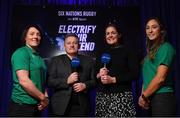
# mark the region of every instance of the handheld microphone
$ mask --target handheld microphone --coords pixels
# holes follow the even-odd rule
[[[80,59],[76,57],[74,57],[73,59],[72,57],[71,64],[72,68],[72,72],[77,72],[77,70],[80,65]],[[74,82],[76,83],[79,82],[79,78],[78,81]]]
[[[74,70],[74,72],[77,72],[77,68],[79,67],[80,63],[80,59],[76,57],[74,57],[73,59],[72,57],[71,64],[71,65]]]
[[[110,54],[106,53],[103,53],[101,59],[101,63],[105,64],[104,65],[105,68],[107,65],[108,63],[109,65],[109,63],[111,59],[111,58]]]

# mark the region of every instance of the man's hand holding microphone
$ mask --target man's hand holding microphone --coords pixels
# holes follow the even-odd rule
[[[72,72],[68,78],[67,82],[68,84],[72,84],[74,92],[75,91],[76,92],[80,92],[86,89],[86,85],[83,83],[79,81],[79,76],[77,70],[77,69],[80,65],[80,61],[79,58],[75,57],[71,60],[71,65],[73,70],[73,74]]]

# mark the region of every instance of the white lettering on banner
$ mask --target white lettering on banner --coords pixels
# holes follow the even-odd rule
[[[83,11],[83,16],[96,16],[96,12],[90,11]]]
[[[64,16],[64,11],[58,11],[58,16]]]
[[[82,11],[66,11],[66,16],[82,16]]]
[[[79,38],[79,41],[82,42],[86,42],[87,36],[87,34],[77,34]]]
[[[81,33],[91,33],[89,32],[94,33],[95,32],[96,26],[97,25],[66,25],[68,26],[64,25],[60,25],[59,28],[58,34],[59,33],[78,33],[76,34]]]
[[[59,28],[58,33],[66,34],[69,33],[76,33],[79,38],[79,40],[80,46],[79,51],[93,51],[95,47],[95,42],[87,42],[88,34],[91,34],[89,33],[93,34],[95,33],[96,25],[59,25]],[[88,14],[90,13],[85,13]]]
[[[87,42],[83,43],[85,42],[80,42],[80,49],[78,50],[83,51],[93,51],[95,46],[95,43],[94,42],[90,42],[86,43]]]
[[[96,16],[96,11],[58,11],[58,16],[79,16],[82,17],[80,16],[91,17]]]

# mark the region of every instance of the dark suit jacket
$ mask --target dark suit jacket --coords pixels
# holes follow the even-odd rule
[[[67,79],[72,72],[71,65],[71,61],[67,55],[65,54],[63,55],[62,55],[52,58],[49,68],[48,77],[48,86],[54,89],[54,92],[51,98],[51,104],[52,112],[57,115],[64,115],[64,113],[68,105],[73,89],[70,85],[67,84]],[[88,90],[95,86],[95,81],[94,62],[92,59],[83,55],[79,55],[77,56],[80,60],[80,65],[78,69],[79,79],[79,81],[85,83],[86,85],[86,90],[82,92],[79,93],[79,95],[80,107],[85,111],[83,112],[88,112],[90,104],[89,101]]]

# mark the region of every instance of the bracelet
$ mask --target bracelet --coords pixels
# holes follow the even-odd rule
[[[149,101],[147,97],[143,96],[145,95],[143,94],[141,95],[144,100],[144,101],[148,102]]]

